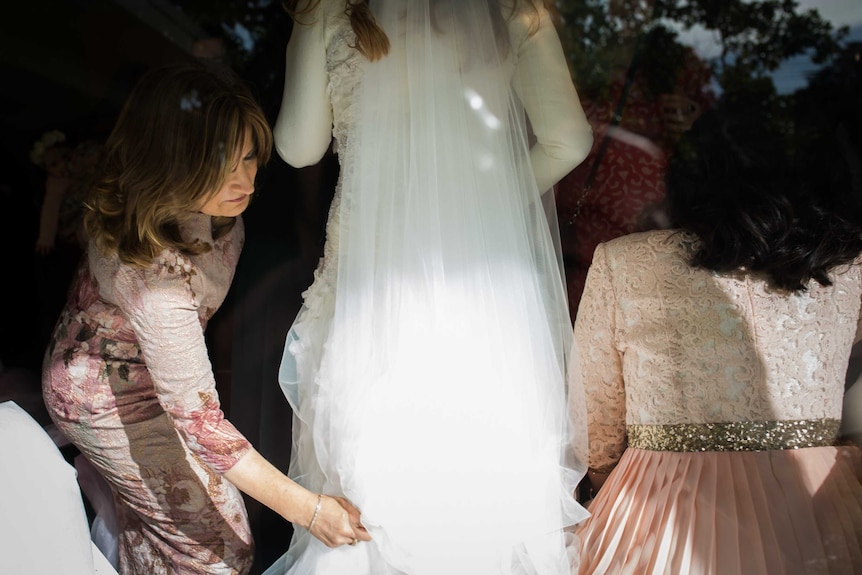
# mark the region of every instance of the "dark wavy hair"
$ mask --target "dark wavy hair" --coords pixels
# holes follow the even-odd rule
[[[259,165],[264,165],[271,155],[272,135],[264,113],[247,85],[230,70],[196,61],[165,65],[145,72],[132,90],[106,143],[100,171],[85,203],[84,223],[88,234],[103,253],[116,253],[124,263],[145,268],[163,249],[175,249],[187,255],[203,254],[211,249],[210,244],[184,241],[179,231],[180,224],[220,189],[232,167],[232,160],[241,149],[246,137],[250,137]],[[236,220],[230,217],[213,217],[213,238],[217,239],[230,231]]]
[[[734,109],[719,107],[704,114],[680,140],[670,160],[667,173],[667,207],[673,227],[693,233],[700,241],[690,261],[691,265],[719,272],[743,271],[765,276],[772,288],[789,291],[805,290],[811,279],[830,286],[829,273],[835,267],[853,262],[862,252],[862,218],[846,207],[850,190],[835,189],[821,169],[799,159],[797,150],[805,150],[785,134],[790,132],[773,120],[771,115],[751,107],[741,106]],[[829,145],[830,134],[824,134],[812,147]]]

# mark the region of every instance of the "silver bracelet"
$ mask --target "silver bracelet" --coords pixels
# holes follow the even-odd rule
[[[307,528],[310,533],[315,523],[322,506],[322,501],[323,493],[319,494],[317,503],[311,520]]]

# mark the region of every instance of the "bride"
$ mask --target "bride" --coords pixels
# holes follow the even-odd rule
[[[561,272],[552,187],[585,157],[593,141],[549,14],[541,4],[523,0],[317,0],[293,6],[295,28],[286,50],[287,73],[282,105],[275,128],[278,153],[296,168],[319,162],[333,138],[341,170],[329,216],[324,254],[287,338],[279,380],[295,414],[290,476],[314,492],[350,499],[362,512],[362,521],[373,540],[335,549],[327,548],[299,524],[287,552],[267,573],[432,574],[564,574],[577,562],[577,547],[565,529],[588,517],[573,495],[584,469],[585,435],[582,391],[577,373],[568,373],[572,331]]]

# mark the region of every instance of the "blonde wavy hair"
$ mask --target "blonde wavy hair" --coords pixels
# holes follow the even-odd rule
[[[130,94],[106,143],[99,172],[85,202],[84,224],[88,235],[104,254],[116,253],[123,263],[146,268],[164,249],[175,249],[187,256],[209,252],[213,247],[206,243],[185,241],[180,235],[180,224],[199,210],[200,206],[219,191],[248,136],[260,165],[264,165],[271,156],[272,135],[264,113],[246,85],[228,70],[198,62],[190,62],[157,68],[143,75]],[[213,217],[213,238],[223,237],[237,222],[233,217]]]
[[[369,5],[369,0],[345,0],[345,13],[350,20],[351,26],[356,37],[356,45],[352,47],[359,51],[370,61],[378,60],[388,54],[390,45],[388,37],[376,21]],[[297,24],[304,24],[302,17],[308,15],[319,4],[321,0],[284,0],[283,6]],[[486,0],[490,3],[499,5],[501,13],[509,12],[509,18],[516,13],[517,0]],[[534,2],[541,4],[541,0],[528,0],[524,2],[538,12],[537,6]],[[495,21],[495,26],[501,27],[502,23]],[[506,37],[502,34],[497,37]]]

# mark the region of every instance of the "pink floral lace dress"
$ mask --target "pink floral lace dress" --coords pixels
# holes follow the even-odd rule
[[[121,264],[117,257],[102,257],[92,244],[48,349],[43,370],[43,395],[54,422],[108,480],[114,493],[118,513],[120,574],[236,574],[248,572],[254,555],[246,511],[240,492],[220,475],[245,454],[251,445],[223,416],[204,339],[204,326],[225,298],[244,240],[242,220],[227,235],[213,242],[210,216],[197,215],[181,230],[185,239],[197,238],[213,245],[212,252],[190,258],[167,250],[144,270]]]
[[[687,265],[696,238],[672,230],[629,235],[597,246],[575,327],[587,398],[591,468],[614,470],[589,507],[592,516],[581,527],[581,573],[723,575],[862,574],[862,459],[858,447],[836,447],[850,347],[859,338],[862,267],[853,264],[833,271],[828,288],[812,282],[807,291],[788,295],[772,291],[763,280],[740,274],[717,274]]]

